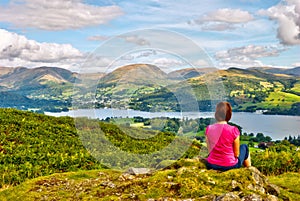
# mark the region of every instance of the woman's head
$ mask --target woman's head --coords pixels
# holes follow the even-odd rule
[[[230,103],[226,102],[221,102],[217,104],[215,114],[215,119],[218,121],[227,121],[227,122],[231,119],[232,113],[232,109]]]

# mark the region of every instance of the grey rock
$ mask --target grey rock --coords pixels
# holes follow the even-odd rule
[[[106,182],[102,182],[100,185],[105,187],[114,188],[116,187],[116,185],[110,181],[104,181]]]
[[[151,172],[152,171],[148,168],[136,168],[132,167],[128,169],[127,172],[128,173],[133,175],[137,175],[150,174]]]
[[[228,192],[230,193],[226,193],[222,195],[217,197],[216,200],[217,201],[241,201],[240,197],[236,194],[232,192]]]
[[[120,176],[119,176],[118,180],[120,181],[124,181],[131,180],[135,179],[135,176],[128,173],[124,173]]]
[[[206,195],[204,196],[203,196],[197,199],[197,200],[202,201],[209,201],[207,200],[215,201],[216,200],[216,196],[214,195]]]
[[[265,188],[267,193],[273,195],[278,196],[280,194],[280,190],[278,186],[274,185],[275,184],[268,183]]]
[[[279,201],[278,197],[277,197],[274,195],[268,195],[266,199],[263,200],[266,201]]]
[[[260,195],[254,194],[249,194],[251,195],[244,196],[242,199],[242,201],[262,201],[262,197]]]
[[[250,190],[257,191],[258,191],[264,194],[265,192],[266,194],[266,191],[264,187],[267,183],[267,178],[256,168],[252,166],[251,167],[247,168],[251,171],[253,180],[254,180],[255,184],[251,184],[246,187]]]
[[[256,184],[257,185],[262,186],[264,185],[266,180],[267,180],[265,176],[256,168],[252,166],[248,168],[252,173],[252,176]]]
[[[265,192],[265,188],[264,190],[263,186],[250,184],[246,187],[250,190],[255,191],[259,191],[259,192],[264,194]]]
[[[231,186],[233,191],[240,191],[241,189],[241,184],[235,180],[232,180],[231,182]]]
[[[268,195],[266,199],[263,200],[266,201],[279,201],[278,197],[277,197],[274,195]]]

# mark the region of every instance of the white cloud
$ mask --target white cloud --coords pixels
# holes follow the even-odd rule
[[[180,60],[172,58],[161,57],[156,59],[151,62],[151,64],[155,65],[160,68],[167,73],[172,71],[176,69],[181,69],[179,68],[188,65],[182,60]]]
[[[261,10],[257,13],[268,16],[269,18],[278,22],[278,25],[277,36],[281,41],[283,44],[290,45],[299,45],[300,43],[300,1],[298,0],[285,0],[287,1],[282,1],[281,3],[266,10]]]
[[[254,19],[252,15],[247,11],[245,11],[238,9],[233,9],[223,8],[225,9],[220,9],[216,11],[209,13],[202,18],[201,21],[214,21],[232,23],[243,23],[248,22]]]
[[[192,64],[196,67],[212,67],[212,66],[211,62],[201,59],[198,60]]]
[[[150,45],[150,42],[145,39],[140,37],[136,35],[128,35],[124,36],[120,36],[120,38],[122,38],[127,42],[135,44],[141,46]]]
[[[284,50],[282,47],[272,46],[261,46],[249,45],[243,47],[235,48],[223,51],[220,51],[215,54],[215,58],[219,61],[219,66],[222,67],[228,67],[232,66],[246,68],[244,67],[263,66],[262,62],[256,59],[266,57],[278,56],[280,52]]]
[[[88,40],[93,41],[104,41],[110,38],[108,36],[94,35],[96,36],[92,36],[88,37]]]
[[[29,67],[37,66],[42,65],[61,66],[65,67],[67,66],[71,67],[77,65],[78,61],[82,59],[83,57],[82,53],[78,50],[73,47],[69,44],[43,43],[35,42],[37,41],[27,39],[25,36],[19,35],[15,33],[9,32],[3,29],[0,29],[0,65],[5,66],[19,66],[21,65]]]
[[[4,6],[0,7],[0,21],[5,22],[11,23],[18,27],[23,27],[28,28],[28,27],[41,29],[46,30],[54,30],[77,29],[89,26],[93,26],[106,23],[111,20],[123,14],[121,10],[118,6],[107,6],[103,7],[90,5],[82,3],[82,0],[16,0],[12,0],[8,6]]]
[[[240,57],[227,58],[219,62],[218,66],[221,68],[236,67],[240,68],[255,67],[259,67],[264,66],[262,62],[258,60],[254,60],[249,58],[245,56],[238,56]]]
[[[239,9],[234,9],[224,8],[206,14],[199,18],[195,20],[189,21],[188,24],[197,24],[202,26],[202,29],[207,30],[222,31],[230,29],[235,29],[238,24],[246,23],[251,21],[255,19],[254,18],[248,11],[244,11]]]
[[[119,59],[121,60],[124,60],[131,61],[135,58],[132,54],[128,54],[123,56]]]
[[[157,54],[157,51],[156,51],[152,49],[148,49],[150,50],[139,51],[137,55],[134,57],[139,58],[141,58],[153,56]]]
[[[142,51],[131,52],[127,54],[123,55],[118,58],[112,58],[111,55],[104,56],[99,54],[97,51],[88,55],[86,55],[85,60],[81,67],[80,71],[87,72],[110,72],[115,69],[121,66],[130,65],[128,64],[145,63],[152,63],[152,56],[154,56],[157,54],[155,50],[140,50]]]
[[[128,54],[121,56],[116,62],[120,63],[126,61],[130,61],[140,63],[148,63],[149,61],[149,59],[151,60],[153,56],[154,56],[158,53],[155,50],[151,49],[147,50],[141,50],[134,52],[132,52]],[[150,58],[148,57],[152,57]]]
[[[224,51],[220,51],[215,54],[216,58],[220,59],[237,56],[245,56],[251,58],[256,58],[272,56],[278,56],[279,52],[280,54],[280,50],[278,47],[272,46],[261,46],[249,45],[243,47],[235,48]]]
[[[219,31],[223,31],[227,30],[236,29],[236,28],[237,27],[232,24],[220,22],[212,22],[210,23],[206,23],[202,26],[202,30],[206,30]]]

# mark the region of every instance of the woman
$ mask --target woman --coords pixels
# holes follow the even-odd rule
[[[205,132],[207,145],[209,153],[207,160],[207,165],[208,169],[212,169],[224,171],[235,168],[238,168],[243,166],[247,167],[251,166],[250,154],[249,151],[248,146],[244,144],[240,145],[240,141],[239,137],[240,133],[237,127],[229,125],[228,122],[231,118],[232,114],[232,109],[230,103],[226,102],[221,102],[217,104],[215,114],[216,123],[207,127]]]

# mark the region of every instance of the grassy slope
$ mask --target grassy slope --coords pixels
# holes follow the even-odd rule
[[[300,181],[299,179],[300,173],[284,173],[284,174],[277,176],[272,176],[268,177],[270,181],[271,182],[276,185],[280,187],[285,195],[292,198],[292,200],[300,200],[300,188],[299,190],[300,185]]]
[[[239,109],[243,110],[251,106],[256,106],[257,108],[268,109],[274,108],[278,106],[283,109],[289,109],[293,103],[300,102],[300,96],[294,93],[299,93],[300,89],[300,85],[299,78],[283,75],[268,74],[257,71],[252,71],[240,69],[229,69],[227,70],[219,71],[210,75],[204,75],[194,78],[190,79],[190,83],[195,87],[195,92],[198,98],[204,96],[197,93],[197,89],[199,88],[207,82],[211,80],[215,83],[216,87],[223,84],[226,95],[238,103]],[[260,94],[266,94],[266,97],[263,101],[263,98],[255,99]],[[291,83],[291,80],[295,81],[294,85],[290,86],[286,83]],[[218,81],[222,82],[218,85]],[[204,90],[199,90],[203,93]],[[285,89],[285,91],[281,90]]]
[[[299,92],[300,92],[300,81],[296,82],[298,83],[295,83],[294,87],[292,89],[292,91]]]
[[[153,168],[165,158],[175,157],[174,154],[178,157],[184,154],[184,150],[177,148],[176,150],[167,147],[160,155],[154,154],[159,150],[167,146],[171,141],[180,147],[185,146],[188,154],[192,154],[200,148],[196,146],[188,150],[191,140],[175,138],[175,134],[164,132],[147,131],[139,128],[119,127],[115,125],[107,123],[89,120],[84,118],[82,123],[83,129],[78,130],[79,123],[76,128],[72,118],[68,117],[54,117],[11,109],[0,109],[0,187],[19,184],[28,179],[48,175],[55,173],[82,170],[103,168],[104,161],[101,165],[95,158],[107,159],[108,164],[115,163],[115,164],[124,163],[127,168],[137,165],[139,166],[146,162],[153,164]],[[119,147],[119,156],[109,143],[105,143],[104,139],[108,139],[112,143],[114,148]],[[105,132],[106,137],[100,133]],[[139,156],[146,153],[149,154]]]
[[[102,167],[88,152],[82,144],[79,138],[74,125],[74,119],[67,117],[62,117],[58,118],[11,109],[0,109],[0,176],[0,186],[7,185],[14,185],[24,181],[26,179],[61,172],[71,171],[81,169],[89,169]]]
[[[279,92],[274,92],[270,93],[269,97],[263,103],[264,107],[273,106],[273,107],[279,105],[283,108],[290,108],[290,107],[293,103],[300,102],[300,96],[294,94],[278,91]]]

